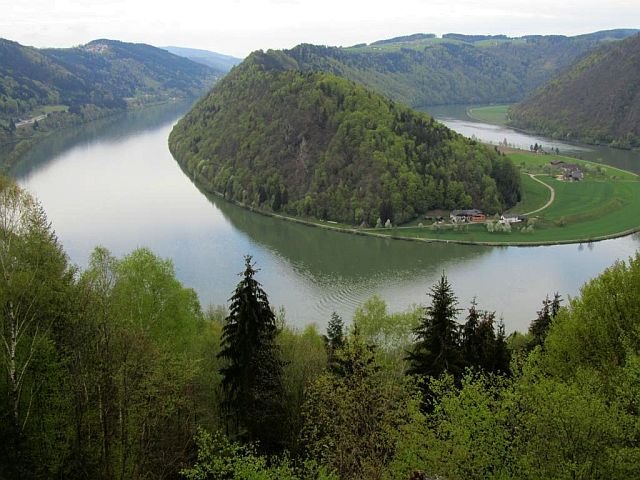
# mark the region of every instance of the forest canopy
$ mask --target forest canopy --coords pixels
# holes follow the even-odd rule
[[[433,208],[480,208],[492,214],[516,204],[520,197],[519,173],[510,161],[493,150],[457,134],[427,115],[391,101],[352,82],[328,73],[298,71],[285,54],[256,52],[227,76],[176,125],[169,139],[171,151],[188,175],[206,189],[247,206],[290,214],[349,223],[375,225],[378,218],[396,224],[408,221]]]

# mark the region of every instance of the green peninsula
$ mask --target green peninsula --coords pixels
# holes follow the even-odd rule
[[[465,138],[442,125],[429,116],[389,100],[350,81],[325,72],[301,72],[285,53],[255,53],[229,74],[176,125],[169,138],[170,150],[187,174],[200,186],[225,198],[262,211],[344,223],[353,226],[374,226],[379,223],[403,224],[435,208],[480,208],[488,213],[501,212],[520,201],[520,175],[509,159],[486,146]]]

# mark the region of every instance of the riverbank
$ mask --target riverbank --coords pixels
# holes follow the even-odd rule
[[[633,173],[587,161],[560,156],[535,154],[523,151],[511,150],[509,154],[524,176],[529,178],[536,177],[533,182],[523,184],[524,199],[509,212],[522,214],[527,212],[519,211],[519,206],[536,207],[527,213],[535,215],[522,224],[509,225],[508,229],[489,229],[485,223],[458,225],[443,223],[419,226],[400,226],[388,228],[361,228],[329,221],[291,216],[269,211],[227,199],[202,177],[194,179],[192,175],[185,172],[204,192],[214,195],[249,211],[281,220],[343,233],[414,242],[490,246],[539,246],[589,243],[626,236],[640,231],[640,224],[637,220],[637,212],[640,207],[640,177]],[[581,182],[570,182],[557,179],[549,174],[550,161],[571,161],[581,166],[586,176]],[[499,218],[491,218],[492,226],[497,224]],[[525,200],[530,197],[536,198],[533,202]]]
[[[467,108],[467,116],[471,119],[476,121],[504,127],[508,127],[514,130],[534,135],[542,135],[551,139],[576,144],[583,144],[595,147],[605,147],[628,151],[640,151],[640,147],[629,145],[621,145],[615,142],[602,141],[586,136],[567,139],[566,135],[559,135],[554,131],[548,130],[536,130],[513,124],[509,116],[509,108],[513,105],[509,104],[503,105],[489,105],[475,106]]]
[[[8,173],[34,148],[53,134],[61,135],[70,130],[74,129],[100,121],[164,105],[175,104],[189,100],[185,98],[169,98],[162,100],[151,101],[143,104],[130,101],[128,109],[115,109],[97,108],[93,106],[86,106],[78,112],[74,113],[70,112],[65,108],[57,108],[41,107],[46,111],[46,115],[36,117],[20,124],[16,124],[15,130],[10,133],[0,128],[0,172]]]

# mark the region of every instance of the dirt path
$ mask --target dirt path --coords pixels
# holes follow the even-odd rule
[[[549,189],[551,193],[549,201],[541,207],[537,209],[523,214],[524,216],[528,216],[539,212],[547,208],[554,202],[555,198],[555,189],[551,186],[544,182],[540,180],[533,174],[528,174],[533,180],[543,185]]]

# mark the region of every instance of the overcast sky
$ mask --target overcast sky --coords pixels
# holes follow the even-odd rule
[[[39,47],[65,47],[82,44],[99,37],[163,46],[170,45],[205,49],[241,57],[257,49],[288,48],[302,42],[327,45],[348,45],[415,33],[432,33],[505,34],[515,36],[530,34],[562,34],[571,35],[615,28],[640,28],[640,0],[337,0],[308,1],[298,0],[0,0],[0,37]]]

